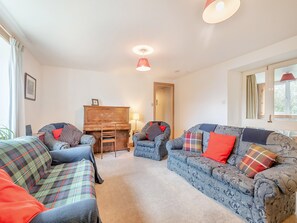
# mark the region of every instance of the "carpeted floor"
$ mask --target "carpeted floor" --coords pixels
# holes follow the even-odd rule
[[[97,200],[98,202],[100,215],[103,223],[186,223],[240,223],[244,222],[241,218],[234,214],[222,205],[198,191],[177,174],[168,170],[166,166],[167,162],[166,159],[160,162],[147,159],[134,157],[132,152],[122,151],[117,153],[118,157],[114,158],[114,153],[106,153],[102,160],[96,154],[98,168],[102,177],[105,181],[100,185],[96,185]],[[297,219],[296,214],[285,221],[285,223],[296,223]]]

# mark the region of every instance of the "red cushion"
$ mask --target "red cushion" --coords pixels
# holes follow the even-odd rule
[[[229,156],[232,151],[236,138],[236,136],[227,135],[221,134],[217,134],[213,132],[210,133],[210,138],[208,143],[208,147],[205,153],[202,154],[202,156],[209,158],[222,163],[226,163],[227,160]]]
[[[166,126],[161,125],[159,126],[162,132],[164,132],[166,130]]]
[[[59,129],[52,130],[52,133],[55,139],[58,140],[60,138],[63,128],[59,128]]]
[[[0,223],[18,222],[27,223],[31,221],[35,216],[44,211],[48,209],[41,203],[35,198],[31,195],[23,188],[15,184],[14,183],[9,175],[2,169],[0,169]]]

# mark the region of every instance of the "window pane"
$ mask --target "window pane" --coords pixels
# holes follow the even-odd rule
[[[295,64],[287,67],[283,67],[276,69],[275,68],[274,77],[274,114],[276,118],[286,118],[288,119],[297,118],[297,82],[296,78],[297,70],[297,64]]]

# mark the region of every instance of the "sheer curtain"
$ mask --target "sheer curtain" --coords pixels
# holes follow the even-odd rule
[[[10,37],[10,50],[9,73],[9,85],[10,89],[9,96],[10,94],[9,101],[9,128],[14,132],[16,137],[25,135],[25,120],[24,97],[24,76],[22,68],[22,56],[23,48],[22,44],[15,39]]]
[[[254,74],[252,75],[247,76],[246,89],[247,89],[246,92],[246,118],[249,119],[255,119],[257,118],[258,108],[258,95],[257,88],[256,75]]]

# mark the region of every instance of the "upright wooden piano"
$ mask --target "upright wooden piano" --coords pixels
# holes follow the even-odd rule
[[[84,105],[84,132],[87,134],[91,134],[95,137],[96,141],[94,148],[94,152],[96,153],[100,152],[101,148],[100,142],[101,132],[101,124],[104,128],[108,128],[108,123],[111,123],[111,127],[116,122],[117,137],[116,150],[129,150],[128,143],[129,145],[129,135],[131,127],[129,120],[129,107],[102,106],[90,106]],[[110,142],[110,144],[104,144],[104,150],[105,152],[109,151],[113,151],[113,146]]]

